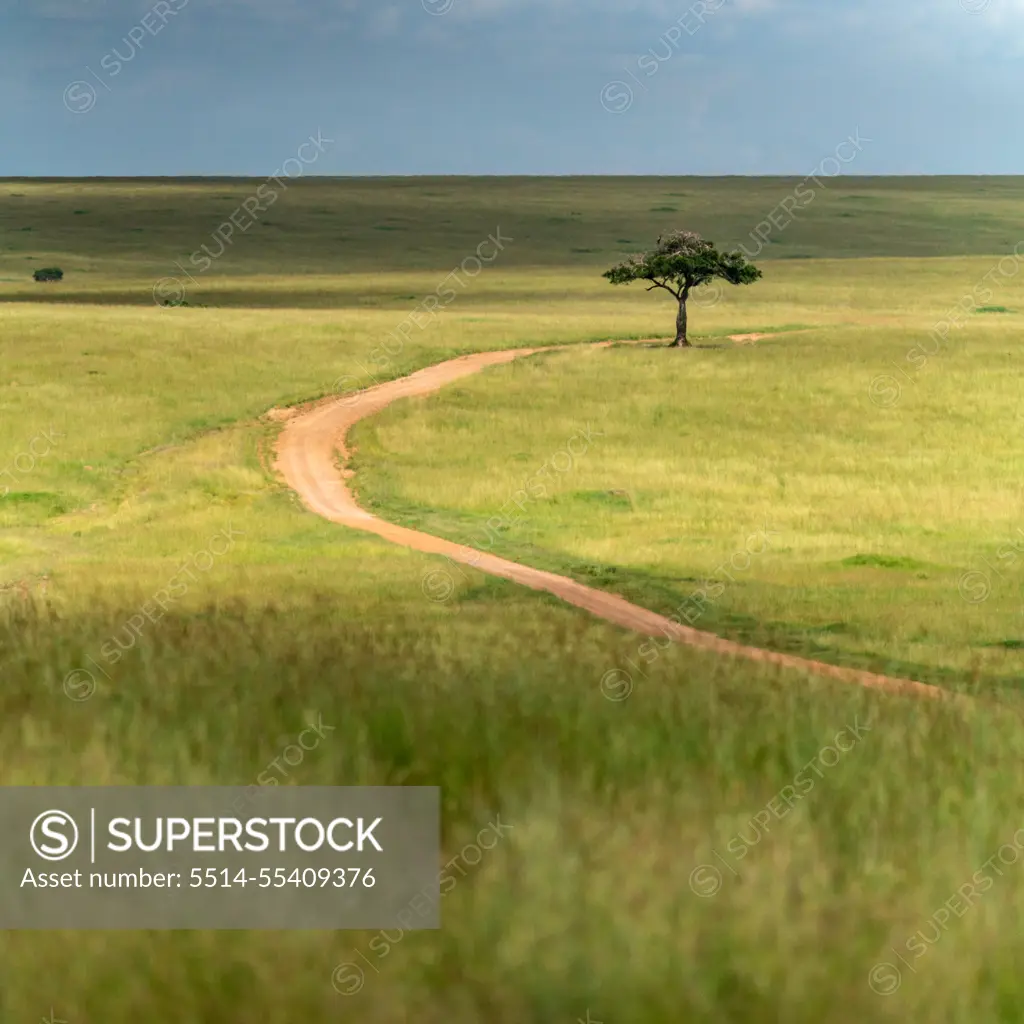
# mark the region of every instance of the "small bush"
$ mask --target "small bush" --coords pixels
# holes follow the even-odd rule
[[[33,276],[36,281],[41,282],[50,282],[63,280],[63,271],[59,268],[43,268],[35,271]]]

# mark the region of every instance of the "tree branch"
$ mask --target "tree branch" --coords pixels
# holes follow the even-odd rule
[[[656,288],[662,288],[670,292],[677,300],[681,298],[681,294],[676,290],[661,282],[654,281],[646,290],[650,291]]]

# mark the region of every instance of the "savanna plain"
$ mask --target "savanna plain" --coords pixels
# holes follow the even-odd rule
[[[799,183],[787,178],[297,179],[225,246],[212,237],[261,183],[237,179],[0,181],[0,763],[4,785],[251,784],[315,721],[323,737],[281,781],[299,785],[440,785],[444,864],[499,818],[502,838],[444,894],[439,932],[6,932],[0,939],[0,1020],[34,1022],[51,1010],[68,1023],[357,1021],[375,1024],[777,1022],[1018,1022],[1024,1012],[1024,806],[1022,714],[1024,481],[1024,178],[830,178],[790,222],[766,219]],[[273,468],[281,409],[389,381],[461,354],[522,347],[551,348],[393,405],[355,426],[347,468],[361,504],[381,518],[571,578],[744,644],[931,684],[965,700],[914,699],[636,636],[544,594],[333,524],[310,513]],[[699,231],[725,249],[744,244],[764,278],[749,287],[708,287],[690,301],[691,350],[667,349],[675,311],[662,293],[608,286],[602,271],[674,227]],[[175,578],[174,598],[159,616],[139,613]],[[35,283],[34,269],[62,267],[63,281]]]

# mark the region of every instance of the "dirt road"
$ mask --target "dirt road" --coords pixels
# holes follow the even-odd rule
[[[435,554],[536,590],[542,590],[607,621],[646,636],[668,637],[679,643],[733,657],[779,665],[789,669],[872,688],[930,697],[947,697],[947,692],[934,686],[865,672],[742,645],[680,624],[616,596],[551,573],[529,567],[379,519],[359,507],[342,471],[337,468],[338,454],[347,459],[346,438],[350,426],[399,399],[425,395],[465,376],[547,349],[520,349],[472,354],[431,366],[409,376],[340,398],[333,397],[309,407],[289,411],[273,410],[272,418],[286,421],[278,440],[276,467],[310,510],[327,519],[425,553]],[[446,579],[440,568],[426,577],[440,587]]]

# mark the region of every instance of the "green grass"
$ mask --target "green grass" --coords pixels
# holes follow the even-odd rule
[[[994,642],[1024,636],[1024,567],[1019,498],[1024,449],[1004,426],[1016,420],[1019,373],[1007,368],[1018,332],[1001,328],[963,329],[963,337],[923,366],[895,408],[878,408],[871,403],[868,385],[924,335],[916,329],[851,327],[774,336],[755,345],[681,352],[647,347],[552,354],[496,369],[422,401],[400,403],[355,429],[357,486],[365,502],[386,518],[597,584],[664,613],[678,611],[709,580],[717,593],[693,624],[741,641],[943,685],[973,682],[993,687],[1018,686],[1024,674],[1019,654]],[[768,524],[776,534],[765,552],[747,555],[748,538]],[[822,638],[824,624],[845,624]]]
[[[514,828],[444,899],[442,931],[384,939],[372,933],[6,933],[1,941],[0,1019],[130,1020],[435,1022],[734,1021],[744,1024],[926,1020],[962,1024],[1018,1020],[1023,866],[991,861],[1018,829],[1022,643],[1019,275],[990,282],[1001,317],[967,317],[937,352],[928,334],[1014,246],[1024,219],[1022,179],[839,179],[763,252],[764,281],[693,305],[694,352],[639,346],[547,353],[466,379],[428,399],[402,402],[356,428],[356,487],[378,514],[581,579],[668,612],[701,587],[716,593],[695,624],[751,643],[923,679],[978,695],[973,712],[880,695],[642,640],[537,593],[334,526],[306,512],[273,474],[270,409],[396,377],[462,352],[668,335],[672,306],[641,289],[611,289],[599,273],[671,226],[695,227],[722,244],[739,243],[794,186],[788,179],[453,179],[300,181],[186,293],[192,308],[157,308],[152,285],[198,248],[259,182],[4,182],[0,193],[0,761],[4,784],[251,783],[314,714],[337,728],[294,772],[293,784],[441,784],[445,860],[455,855],[497,814]],[[232,547],[114,664],[101,652],[135,612],[220,531],[234,531]],[[515,240],[432,321],[395,346],[395,329],[498,226]],[[517,491],[586,430],[592,438],[512,523],[487,525]],[[777,535],[730,583],[720,570],[766,522]],[[809,777],[806,766],[856,722],[870,726],[853,747]],[[100,689],[84,704],[67,700],[62,680],[79,667],[96,672]],[[365,988],[349,997],[334,990],[331,973],[347,961],[363,964]],[[895,995],[872,992],[868,973],[890,961],[904,972]],[[35,265],[64,267],[65,281],[44,288],[30,279]],[[937,928],[934,915],[967,885],[970,899]],[[453,593],[442,602],[427,584],[437,571],[452,573]],[[758,332],[771,337],[735,346],[726,335]],[[792,802],[798,776],[814,783]]]
[[[939,707],[784,676],[675,647],[636,669],[638,641],[499,582],[502,598],[475,597],[442,616],[414,607],[417,573],[405,565],[406,596],[381,607],[341,586],[310,583],[301,596],[215,598],[168,616],[118,664],[90,702],[72,705],[60,692],[61,674],[93,656],[132,606],[98,599],[89,615],[15,614],[4,627],[5,684],[0,701],[6,782],[50,783],[226,783],[247,784],[266,768],[289,738],[317,717],[336,729],[291,772],[293,784],[441,784],[444,795],[444,858],[453,858],[497,815],[512,831],[443,898],[443,931],[431,933],[7,934],[2,941],[5,981],[0,999],[4,1020],[24,1019],[52,1001],[71,1019],[256,1020],[279,1024],[305,1017],[390,1023],[410,1010],[428,1022],[575,1020],[590,1007],[596,1020],[719,1021],[1000,1020],[1000,1004],[1021,999],[1017,961],[1024,950],[1015,925],[1024,901],[1021,867],[989,866],[990,891],[915,962],[907,944],[939,907],[1015,834],[1022,735],[1014,713],[980,710],[968,719]],[[868,989],[873,964],[894,960],[893,945],[919,970],[889,1004]],[[615,666],[632,671],[636,687],[626,701],[604,700],[599,683]],[[337,965],[355,962],[365,971],[363,991],[345,997],[330,986]],[[340,554],[324,566],[322,581],[356,569]],[[250,540],[227,572],[252,557]],[[770,805],[782,816],[751,821]]]

